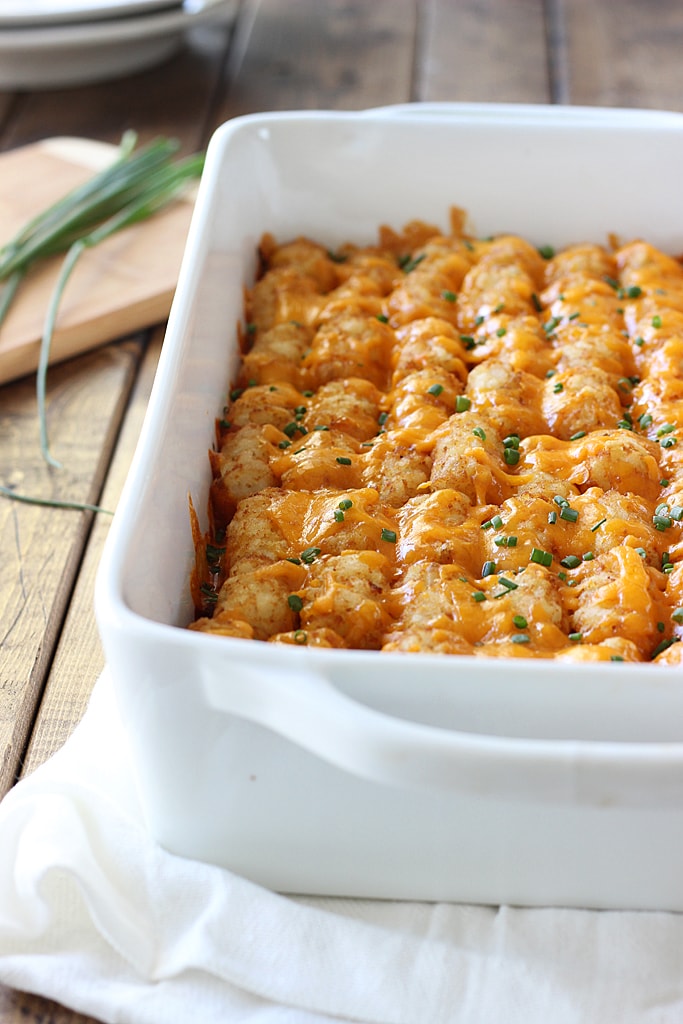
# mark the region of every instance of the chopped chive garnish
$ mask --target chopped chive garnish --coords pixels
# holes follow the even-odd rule
[[[551,334],[561,322],[562,318],[561,317],[553,316],[548,321],[543,324],[543,329],[546,334]]]
[[[494,544],[500,547],[507,546],[508,542],[508,538],[504,536],[498,536],[494,538]]]
[[[446,301],[452,303],[456,302],[457,298],[457,294],[449,290],[444,290],[442,293],[442,298]]]
[[[531,552],[530,559],[531,562],[548,567],[552,564],[553,558],[552,553],[534,547]]]
[[[671,423],[666,423],[658,428],[656,432],[656,437],[661,437],[671,433],[676,429],[676,425]]]
[[[340,509],[335,509],[333,515],[335,522],[344,522],[345,518],[344,512]]]
[[[295,565],[301,565],[301,559],[300,559],[296,557],[289,557],[291,558],[286,558],[285,560]]]
[[[653,421],[652,415],[648,413],[643,413],[639,418],[638,422],[641,428],[641,429],[645,429],[651,425]]]
[[[624,658],[622,656],[618,655],[611,655],[610,657],[610,661],[615,662],[623,662]]]
[[[553,502],[561,508],[568,507],[570,503],[564,496],[560,495],[555,495],[553,498]]]
[[[555,511],[551,511],[548,515],[548,523],[552,525],[556,524],[557,520],[557,512]]]
[[[313,429],[318,432],[325,431],[329,431],[329,426],[325,425],[315,425]]]
[[[653,659],[673,645],[677,640],[677,638],[669,638],[661,641],[655,648],[652,653],[652,657]]]
[[[484,315],[478,315],[475,319],[474,324],[475,322],[475,326],[480,326],[484,323],[486,319]]]
[[[388,317],[384,314],[377,314],[376,319],[380,322],[385,324],[389,322]]]
[[[455,407],[455,411],[458,413],[463,412],[469,410],[471,404],[471,400],[467,397],[463,395],[456,396]]]
[[[341,465],[351,465],[352,461],[350,458],[341,456],[336,457],[336,462]]]
[[[426,258],[426,254],[422,254],[413,258],[405,258],[399,262],[400,267],[406,274],[410,273]]]
[[[502,337],[506,335],[507,331],[506,327],[501,327],[496,330],[496,336],[498,337]]]
[[[517,584],[503,576],[499,576],[498,582],[504,587],[508,590],[513,590],[518,589],[518,584]]]
[[[526,644],[530,642],[529,634],[523,633],[519,633],[511,635],[511,642],[518,644]]]
[[[656,529],[663,532],[672,526],[673,521],[670,516],[654,515],[652,521]]]
[[[434,384],[428,388],[428,393],[436,397],[440,395],[444,391],[443,385],[436,383],[438,384]]]
[[[645,549],[641,547],[637,547],[634,549],[643,560],[647,560],[647,553]]]
[[[641,337],[643,336],[639,336],[634,340],[634,344],[638,347],[642,347],[645,343],[643,338]]]
[[[549,245],[545,245],[538,248],[538,252],[543,258],[547,260],[551,259],[555,255],[555,251],[553,247]]]
[[[517,536],[512,535],[514,536],[509,536],[507,539],[507,546],[510,547],[515,547],[517,544],[517,540],[518,540]]]
[[[491,520],[491,525],[496,529],[500,529],[503,525],[503,521],[500,515],[494,515]]]
[[[301,552],[301,560],[306,564],[311,564],[321,553],[321,549],[315,546],[307,548]]]
[[[603,280],[612,288],[616,291],[620,288],[619,282],[610,276],[608,275],[603,275]]]
[[[556,375],[557,371],[556,369],[551,369],[547,370],[545,375],[546,379],[549,379]]]
[[[483,565],[481,575],[482,578],[485,578],[496,573],[496,563],[493,561],[486,561]]]
[[[385,410],[379,414],[378,419],[378,423],[381,427],[386,423],[389,414]]]
[[[564,568],[573,569],[578,567],[581,563],[581,559],[575,555],[568,555],[561,559],[560,563]]]
[[[642,289],[638,286],[631,286],[626,289],[625,293],[628,298],[634,299],[640,297],[642,293]]]
[[[665,437],[660,443],[661,447],[667,449],[676,446],[677,442],[677,438],[673,437]]]
[[[532,303],[534,307],[537,312],[541,312],[543,308],[541,303],[536,293],[532,293],[531,298]]]
[[[486,435],[484,430],[480,427],[475,427],[472,432],[472,433],[483,441],[487,440],[486,439]]]
[[[518,450],[514,448],[504,448],[504,460],[506,464],[512,466],[516,465],[519,461],[520,455]]]
[[[488,529],[492,528],[492,522],[489,518],[489,520],[487,520],[481,524],[481,529],[487,530]]]
[[[669,515],[674,521],[679,522],[683,520],[683,506],[675,505],[670,510]]]
[[[460,341],[464,344],[466,349],[470,350],[475,347],[476,342],[472,336],[466,335],[460,335]]]
[[[603,525],[607,522],[607,519],[604,517],[596,523],[590,528],[591,532],[595,532]]]
[[[577,521],[579,517],[579,512],[575,509],[568,506],[563,506],[560,511],[560,518],[573,523]]]
[[[338,508],[345,511],[352,507],[353,503],[351,499],[343,499],[338,503]]]
[[[683,606],[676,608],[672,613],[672,620],[679,624],[683,624]]]
[[[302,645],[306,645],[308,637],[306,632],[302,630],[296,630],[293,634],[293,639],[295,644]]]
[[[288,604],[291,610],[297,613],[301,611],[303,607],[303,602],[300,596],[294,594],[290,594],[287,599]]]
[[[652,323],[653,328],[657,329],[661,328],[662,324],[661,316],[655,314],[652,318],[651,324]]]
[[[578,311],[573,313],[568,317],[568,321],[572,321],[576,319],[580,316],[580,312]]]
[[[512,621],[514,626],[520,629],[525,629],[528,624],[527,619],[522,615],[514,615]]]
[[[477,602],[481,602],[486,600],[486,596],[484,592],[480,591],[474,591],[471,596]]]
[[[283,450],[291,446],[291,442],[287,440],[283,440],[278,443],[278,448],[282,449]]]
[[[669,485],[670,481],[666,478],[662,478],[659,482],[660,486],[665,487]]]
[[[588,551],[582,554],[582,561],[587,562],[585,561],[590,561],[594,559],[594,554],[592,551]]]
[[[396,543],[397,539],[397,535],[395,531],[385,528],[383,528],[381,532],[381,540],[385,541],[389,543]]]
[[[562,382],[558,382],[554,384],[553,388],[553,392],[556,393],[560,393],[564,390],[564,386]]]
[[[580,642],[582,639],[582,632],[573,632],[568,635],[568,639],[573,642]]]
[[[658,623],[657,621],[657,629],[660,633],[665,631],[665,624],[663,621],[659,621]]]
[[[565,572],[561,571],[559,572],[558,573],[558,578],[564,582],[567,580],[567,576]]]
[[[219,561],[221,557],[225,554],[227,548],[213,545],[207,542],[205,550],[208,564],[213,564]]]

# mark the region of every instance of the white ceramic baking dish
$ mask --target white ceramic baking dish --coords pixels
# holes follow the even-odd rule
[[[642,235],[670,251],[683,251],[680,178],[683,165],[683,116],[670,113],[514,106],[434,105],[355,113],[255,114],[221,126],[211,143],[148,416],[100,568],[95,604],[104,647],[128,731],[150,829],[163,845],[178,854],[218,863],[275,889],[312,893],[417,899],[683,910],[683,675],[677,670],[621,664],[569,664],[309,649],[222,638],[185,630],[192,613],[188,584],[193,555],[186,497],[205,510],[209,480],[207,453],[236,364],[235,327],[242,314],[243,285],[254,278],[256,245],[264,230],[281,240],[307,233],[332,247],[346,240],[372,241],[381,222],[399,227],[413,217],[447,225],[450,204],[466,207],[476,233],[516,231],[540,245]]]

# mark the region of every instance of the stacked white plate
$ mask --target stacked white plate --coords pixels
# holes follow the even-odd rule
[[[28,89],[73,86],[105,80],[149,68],[170,56],[182,45],[185,34],[189,29],[214,19],[226,24],[235,17],[237,0],[0,0],[0,89]]]

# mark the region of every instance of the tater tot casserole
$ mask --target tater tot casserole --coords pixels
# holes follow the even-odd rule
[[[343,245],[334,251],[305,236],[283,241],[264,235],[259,248],[260,273],[246,295],[240,374],[231,384],[210,459],[212,474],[208,532],[193,518],[196,558],[192,587],[196,616],[190,629],[227,636],[312,647],[589,661],[683,663],[683,272],[682,263],[643,240],[584,242],[553,251],[509,233],[482,239],[467,232],[463,212],[453,209],[449,233],[421,221],[380,229],[376,245]]]

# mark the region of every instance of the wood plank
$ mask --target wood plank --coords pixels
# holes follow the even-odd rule
[[[110,523],[109,517],[97,516],[93,524],[83,561],[33,730],[28,750],[22,768],[22,775],[27,775],[61,747],[83,715],[93,686],[104,665],[104,660],[94,616],[93,597],[96,573]],[[160,326],[154,333],[145,353],[121,430],[101,498],[102,506],[115,510],[139,435],[147,405],[162,344],[164,331]]]
[[[25,746],[79,564],[92,517],[92,513],[34,506],[0,498],[0,551],[3,557],[0,578],[0,610],[2,658],[0,669],[0,796],[9,788],[16,777],[19,758]],[[47,467],[40,456],[33,380],[0,389],[0,405],[4,413],[0,425],[0,482],[24,493],[45,498],[91,503],[96,502],[141,352],[141,341],[131,339],[65,363],[50,372],[48,384],[48,416],[53,453],[64,463],[60,471]]]
[[[515,102],[549,102],[550,96],[546,50],[544,8],[543,0],[452,0],[427,0],[421,26],[414,99],[424,101]]]
[[[609,0],[552,0],[549,4],[549,34],[554,76],[554,93],[557,103],[683,110],[683,64],[680,53],[683,30],[683,8],[678,0],[621,0],[617,6]]]
[[[264,110],[313,109],[360,109],[384,104],[407,102],[411,98],[417,7],[416,0],[316,0],[246,0],[238,22],[223,92],[213,114],[214,127],[233,116]]]

